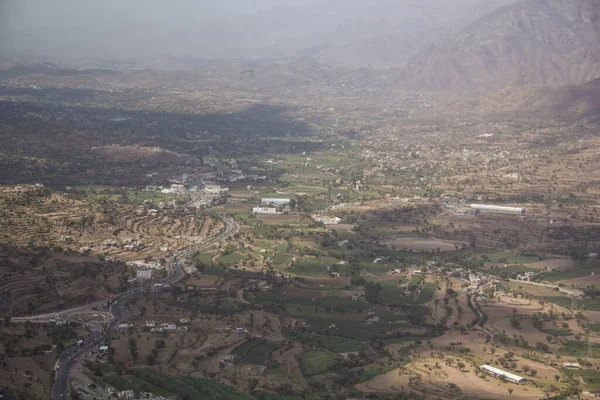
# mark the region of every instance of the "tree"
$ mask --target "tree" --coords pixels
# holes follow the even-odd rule
[[[508,388],[508,391],[511,396],[514,390],[513,388]]]
[[[377,303],[379,300],[379,295],[382,289],[382,287],[379,283],[371,282],[367,282],[364,284],[365,294],[365,299],[369,302],[373,303]]]
[[[153,353],[149,353],[146,358],[147,364],[151,366],[156,364],[156,357]]]
[[[254,378],[248,380],[248,393],[250,393],[255,389],[258,384],[258,380]]]
[[[465,364],[461,361],[460,360],[457,364],[459,370],[462,371],[465,366]]]
[[[541,351],[539,352],[544,352],[546,353],[550,351],[550,349],[548,345],[542,342],[539,342],[539,340],[536,344],[536,350]]]
[[[554,379],[555,379],[556,382],[559,382],[560,378],[560,376],[559,375],[555,375]]]

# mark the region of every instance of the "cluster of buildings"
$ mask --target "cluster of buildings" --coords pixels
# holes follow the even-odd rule
[[[148,392],[143,392],[136,396],[135,392],[132,390],[117,391],[115,388],[107,384],[105,387],[105,391],[111,396],[115,395],[118,399],[123,400],[169,400],[162,396],[157,396],[152,393]]]
[[[252,209],[252,213],[257,214],[265,214],[276,215],[281,213],[274,207],[253,207]]]
[[[312,219],[325,225],[334,225],[342,223],[342,219],[338,217],[323,216],[315,214],[316,215],[312,215]]]
[[[291,210],[289,206],[292,200],[288,198],[262,198],[260,207],[252,207],[252,213],[257,214],[267,214],[274,215],[281,214],[281,209],[285,212],[289,212]]]
[[[181,318],[178,320],[179,324],[178,326],[177,323],[160,323],[160,325],[157,321],[149,320],[145,321],[142,325],[138,326],[143,330],[152,333],[176,332],[178,331],[183,332],[187,332],[188,328],[187,326],[191,321],[186,318]],[[118,325],[117,330],[124,332],[129,331],[137,327],[133,324],[121,323],[123,324]]]

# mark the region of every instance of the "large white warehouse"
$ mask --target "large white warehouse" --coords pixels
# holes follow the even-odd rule
[[[521,213],[525,213],[525,209],[524,208],[514,207],[498,206],[494,205],[472,204],[469,206],[473,209],[482,210],[496,211],[500,212]]]
[[[529,381],[525,378],[520,376],[486,364],[485,364],[480,367],[481,371],[482,370],[493,376],[498,377],[503,377],[507,380],[511,382],[519,384]]]

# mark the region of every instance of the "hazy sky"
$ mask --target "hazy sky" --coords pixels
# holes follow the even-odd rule
[[[166,55],[190,55],[202,58],[229,57],[283,57],[323,48],[341,48],[375,38],[397,35],[402,39],[409,33],[426,32],[471,10],[475,4],[507,2],[511,0],[0,0],[0,55],[54,56],[111,58],[116,57],[160,57]]]

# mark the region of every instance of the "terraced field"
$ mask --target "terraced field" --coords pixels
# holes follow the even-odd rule
[[[12,187],[2,187],[0,191],[0,243],[3,247],[0,266],[0,308],[7,308],[11,303],[16,313],[46,312],[77,304],[100,299],[103,293],[110,292],[125,284],[132,271],[121,262],[165,259],[175,252],[217,235],[224,226],[219,220],[198,215],[195,210],[182,207],[165,207],[161,210],[156,210],[153,205],[122,204],[108,200],[81,199],[69,194],[57,193],[44,188],[29,188],[17,190]],[[118,261],[104,262],[109,256]]]
[[[122,276],[128,274],[128,269],[123,263],[107,262],[101,262],[96,258],[84,256],[67,251],[53,250],[46,248],[26,249],[3,245],[0,248],[0,296],[3,300],[0,304],[0,310],[8,311],[12,305],[14,315],[57,311],[61,309],[91,301],[100,299],[103,293],[115,291],[123,281]]]
[[[39,195],[28,193],[13,193],[4,191],[0,193],[0,242],[18,246],[38,245],[47,246],[58,246],[80,252],[86,250],[91,253],[109,255],[125,261],[164,258],[185,247],[199,243],[206,238],[216,235],[223,225],[217,220],[197,215],[195,211],[180,207],[169,207],[158,211],[151,206],[139,208],[135,205],[118,203],[108,200],[96,201],[82,200],[66,194],[50,193]],[[126,249],[125,245],[139,241],[142,245],[133,249]]]

